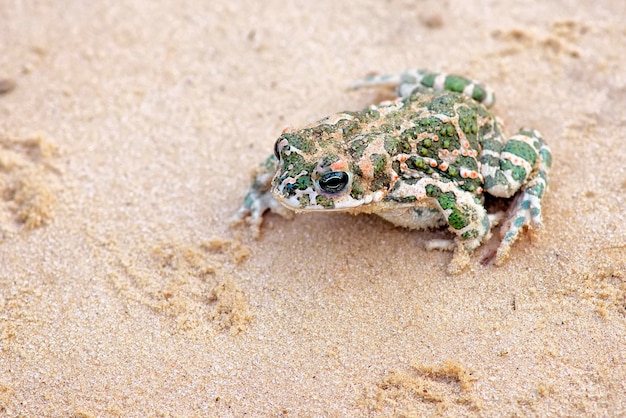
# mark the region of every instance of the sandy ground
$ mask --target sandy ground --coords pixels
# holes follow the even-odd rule
[[[203,1],[181,0],[110,2],[11,0],[0,3],[0,246],[0,416],[106,417],[181,416],[621,416],[626,415],[626,63],[625,1],[359,1]],[[299,126],[344,109],[360,110],[377,97],[373,91],[346,92],[346,86],[370,72],[389,73],[423,67],[463,74],[490,83],[499,98],[494,110],[513,130],[525,125],[541,130],[555,154],[544,212],[544,230],[519,239],[504,266],[482,265],[489,245],[476,251],[469,270],[455,277],[445,273],[452,254],[423,250],[426,240],[446,237],[446,231],[413,232],[395,228],[374,216],[338,214],[302,215],[292,221],[269,215],[261,239],[254,241],[248,229],[227,226],[249,186],[249,170],[272,151],[273,142],[285,126]]]

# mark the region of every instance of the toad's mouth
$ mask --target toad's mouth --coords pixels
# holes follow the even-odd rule
[[[356,200],[349,192],[345,192],[339,195],[330,196],[320,192],[312,188],[307,188],[303,190],[296,190],[288,193],[279,187],[274,187],[272,191],[274,199],[284,206],[292,210],[300,212],[311,211],[353,211],[358,208],[360,212],[371,212],[374,210],[373,205],[380,206],[383,202],[384,196],[384,192],[380,191],[365,194]]]

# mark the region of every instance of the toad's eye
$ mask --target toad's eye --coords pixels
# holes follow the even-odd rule
[[[274,147],[274,154],[277,160],[280,160],[279,149],[278,151],[279,143],[281,139],[280,138],[275,142]]]
[[[321,190],[328,194],[337,194],[343,192],[346,188],[349,182],[349,176],[346,172],[342,171],[332,171],[322,175],[318,182]]]

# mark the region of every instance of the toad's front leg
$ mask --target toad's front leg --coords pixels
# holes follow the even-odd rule
[[[268,210],[289,219],[293,217],[293,212],[283,206],[274,199],[271,193],[271,183],[276,170],[277,158],[273,155],[268,158],[257,168],[253,174],[253,181],[244,199],[242,205],[236,213],[233,219],[233,223],[238,223],[244,221],[250,225],[255,237],[259,236],[264,213]]]
[[[394,191],[394,197],[400,201],[405,201],[414,197],[417,206],[425,205],[424,200],[429,199],[429,206],[438,208],[450,230],[456,235],[454,242],[441,240],[437,240],[427,244],[426,248],[430,250],[447,250],[454,249],[454,256],[448,268],[448,274],[458,274],[469,264],[469,256],[473,251],[490,237],[490,231],[495,219],[490,218],[485,209],[472,193],[463,190],[453,183],[440,182],[433,179],[423,179],[422,181],[412,184],[404,183]]]

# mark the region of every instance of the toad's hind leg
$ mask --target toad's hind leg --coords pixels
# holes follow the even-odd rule
[[[351,88],[355,89],[364,87],[375,86],[388,86],[392,87],[396,86],[396,92],[398,96],[402,98],[410,96],[417,88],[431,88],[435,90],[444,90],[461,93],[483,104],[484,106],[489,107],[495,103],[495,96],[492,90],[483,84],[461,76],[429,71],[429,70],[420,69],[418,70],[408,70],[402,73],[368,77],[361,81],[353,84]]]
[[[509,209],[501,229],[502,240],[496,254],[496,264],[500,264],[507,257],[510,247],[518,237],[520,230],[525,227],[533,226],[541,228],[541,202],[548,183],[548,174],[550,170],[552,157],[550,150],[539,132],[531,129],[522,129],[505,143],[497,159],[498,151],[489,149],[485,147],[481,158],[485,183],[485,191],[493,196],[506,198],[517,194]]]

